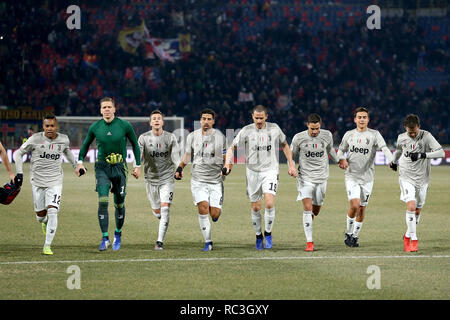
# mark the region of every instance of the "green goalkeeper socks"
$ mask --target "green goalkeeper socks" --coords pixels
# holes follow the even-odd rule
[[[121,232],[122,228],[124,224],[125,218],[125,208],[123,202],[122,204],[116,205],[115,206],[115,212],[116,228],[116,232]]]
[[[108,234],[108,224],[109,220],[108,211],[108,202],[105,202],[100,200],[99,202],[98,211],[98,218],[101,231],[103,235]]]

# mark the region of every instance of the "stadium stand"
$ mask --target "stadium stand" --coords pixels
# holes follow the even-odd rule
[[[197,120],[199,111],[206,106],[212,106],[219,114],[216,125],[219,129],[238,128],[249,122],[249,111],[254,104],[263,104],[269,107],[271,120],[278,123],[290,140],[296,132],[304,130],[304,121],[309,112],[321,113],[326,128],[334,132],[336,144],[352,125],[352,110],[363,104],[371,110],[371,127],[377,128],[391,146],[402,129],[401,121],[408,112],[423,115],[424,125],[443,144],[450,143],[449,100],[450,57],[449,52],[449,35],[450,21],[447,5],[440,9],[445,14],[431,17],[414,15],[414,11],[404,10],[402,17],[382,18],[381,30],[368,30],[365,23],[368,16],[365,5],[349,0],[321,1],[279,0],[178,1],[176,6],[168,0],[123,0],[119,1],[97,1],[93,4],[81,4],[81,30],[68,30],[66,8],[75,1],[47,1],[38,6],[35,1],[21,1],[8,6],[4,1],[0,6],[0,70],[0,106],[54,106],[57,115],[98,115],[98,100],[103,96],[115,96],[120,106],[118,114],[122,116],[147,116],[152,109],[159,108],[168,115],[184,116],[187,128],[192,129],[192,121]],[[127,28],[139,27],[143,21],[153,39],[178,39],[179,34],[190,34],[190,49],[173,62],[161,60],[147,43],[139,46],[134,54],[125,51],[118,40],[121,31]],[[252,99],[238,99],[248,93],[252,93]]]

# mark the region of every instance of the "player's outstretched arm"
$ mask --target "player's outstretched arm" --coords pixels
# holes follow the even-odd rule
[[[141,167],[140,165],[133,168],[132,176],[133,175],[137,180],[140,177]]]
[[[7,153],[0,141],[0,154],[2,161],[3,162],[11,180],[14,181],[15,176],[12,170],[11,165],[8,158]]]
[[[342,148],[339,148],[337,154],[337,155],[338,160],[339,158],[338,165],[341,169],[346,170],[348,167],[348,162],[345,157],[343,150],[340,149]]]
[[[296,178],[298,174],[297,170],[295,166],[295,162],[293,161],[291,149],[288,144],[289,143],[285,142],[281,144],[282,148],[282,149],[287,159],[288,163],[288,174],[293,177]]]
[[[183,156],[178,166],[174,175],[174,177],[176,180],[180,180],[182,179],[184,175],[183,170],[186,165],[190,160],[191,156],[191,154],[186,152]]]
[[[223,167],[222,171],[222,175],[226,175],[230,174],[233,165],[235,145],[231,145],[227,150],[225,157],[224,167]]]

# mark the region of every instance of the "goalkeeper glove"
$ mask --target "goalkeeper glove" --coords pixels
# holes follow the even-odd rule
[[[106,162],[110,164],[114,164],[118,163],[123,162],[123,158],[121,154],[117,154],[113,153],[106,157]]]
[[[426,153],[410,153],[410,157],[413,162],[417,161],[419,159],[425,159],[426,157]]]
[[[226,176],[227,175],[231,173],[231,169],[228,170],[226,167],[223,167],[222,170],[222,175]]]
[[[394,163],[390,163],[390,167],[393,171],[397,171],[398,164]]]
[[[21,187],[23,182],[23,174],[20,174],[20,173],[16,175],[14,179],[14,185],[18,186],[16,187]]]
[[[176,171],[176,173],[179,173],[179,177],[177,179],[177,175],[175,173],[174,178],[177,180],[181,180],[182,176],[181,175],[183,170],[184,169],[180,166],[179,165]]]

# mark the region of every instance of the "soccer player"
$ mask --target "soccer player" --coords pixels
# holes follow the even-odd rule
[[[179,152],[179,148],[176,136],[173,134],[163,130],[164,120],[164,116],[162,112],[158,110],[153,110],[150,116],[150,122],[151,130],[139,136],[138,142],[141,154],[141,163],[143,164],[146,190],[153,213],[160,220],[159,225],[158,238],[155,246],[155,250],[162,250],[164,238],[169,224],[170,216],[170,206],[172,202],[174,191],[174,173],[177,165],[180,161]]]
[[[280,144],[288,162],[288,174],[293,177],[297,177],[297,172],[290,148],[286,140],[286,136],[282,131],[277,124],[266,121],[268,117],[267,110],[263,105],[256,105],[252,112],[252,118],[254,123],[246,126],[241,129],[227,150],[224,175],[230,174],[234,157],[234,151],[237,146],[245,145],[246,166],[247,194],[251,203],[251,214],[253,226],[256,234],[256,249],[259,250],[272,248],[272,232],[275,216],[275,211],[274,202],[279,180],[278,177],[279,170],[278,155],[278,148]],[[264,216],[265,224],[264,238],[261,229],[262,222],[261,211],[262,197],[264,194],[265,210]]]
[[[213,128],[215,122],[216,114],[212,109],[206,108],[201,111],[200,120],[201,128],[190,133],[187,137],[185,152],[175,173],[175,179],[180,180],[183,176],[183,169],[189,162],[193,154],[191,174],[191,190],[194,202],[198,210],[198,220],[205,243],[204,247],[201,251],[209,251],[213,250],[213,243],[211,235],[211,225],[208,214],[210,215],[213,222],[217,222],[221,214],[224,192],[222,170],[225,158],[226,146],[226,138],[221,132]]]
[[[81,167],[84,159],[88,151],[90,144],[96,139],[98,151],[95,165],[96,191],[98,194],[98,219],[102,235],[102,240],[98,251],[104,251],[109,247],[110,243],[108,234],[109,216],[108,212],[109,192],[114,193],[114,198],[116,229],[114,234],[113,251],[120,250],[121,244],[122,229],[125,219],[125,204],[127,175],[128,171],[126,161],[127,151],[126,144],[128,139],[132,146],[136,164],[133,170],[132,174],[137,180],[140,175],[140,150],[134,130],[129,122],[115,116],[116,109],[114,99],[109,97],[105,97],[100,100],[100,111],[103,118],[90,126],[89,130],[80,150],[77,170]]]
[[[322,120],[318,114],[309,114],[306,125],[308,129],[296,134],[293,139],[291,145],[294,162],[298,155],[299,161],[297,184],[298,196],[296,201],[301,201],[303,205],[303,225],[307,243],[305,251],[314,251],[313,232],[313,220],[319,213],[325,197],[328,175],[329,177],[329,164],[328,155],[333,161],[338,162],[337,154],[333,146],[332,132],[321,128]]]
[[[23,175],[23,156],[31,152],[32,154],[30,165],[30,180],[32,187],[32,194],[37,221],[41,223],[42,229],[45,236],[43,251],[44,255],[52,255],[51,245],[53,241],[58,225],[58,214],[61,202],[63,182],[63,171],[62,167],[63,155],[73,165],[74,169],[78,166],[75,158],[69,147],[70,143],[67,135],[59,133],[56,117],[52,115],[48,115],[44,117],[43,126],[44,131],[33,134],[20,148],[14,157],[17,175]],[[75,172],[77,176],[82,175],[86,169],[81,165]]]
[[[409,252],[414,252],[418,251],[417,225],[420,220],[420,214],[425,202],[428,186],[430,182],[430,176],[431,168],[430,159],[441,158],[445,156],[445,153],[441,146],[432,135],[427,131],[420,129],[420,120],[418,116],[414,114],[408,114],[404,121],[404,126],[406,131],[398,136],[396,149],[391,167],[396,172],[399,165],[399,183],[401,192],[400,199],[406,203],[406,219],[407,231],[403,237],[404,241],[404,251]]]
[[[7,171],[11,181],[14,181],[15,176],[12,170],[10,162],[8,158],[7,153],[4,147],[0,141],[0,156],[5,167]]]
[[[354,113],[354,120],[356,128],[345,133],[343,137],[337,154],[339,159],[339,165],[342,169],[346,169],[345,174],[345,184],[350,207],[347,216],[347,225],[344,243],[350,247],[359,247],[358,237],[363,223],[366,208],[369,202],[374,182],[374,160],[377,150],[381,149],[385,155],[390,165],[392,161],[392,155],[380,133],[376,130],[368,128],[369,118],[369,112],[367,108],[363,107],[358,107]],[[343,154],[348,152],[347,158]]]

